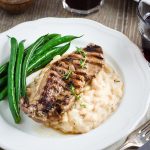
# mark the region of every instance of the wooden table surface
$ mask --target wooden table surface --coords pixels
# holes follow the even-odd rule
[[[137,3],[132,0],[105,0],[105,2],[103,6],[100,10],[99,12],[91,14],[92,15],[86,16],[81,16],[72,14],[63,9],[62,5],[61,0],[35,0],[35,4],[24,13],[20,15],[11,15],[2,10],[0,10],[0,32],[2,32],[22,22],[33,20],[35,20],[39,18],[48,17],[66,17],[64,18],[71,17],[81,17],[90,19],[95,20],[107,26],[122,32],[128,36],[133,42],[140,46],[140,41],[138,29],[138,22],[136,14],[136,9]]]
[[[128,36],[130,40],[131,40],[135,43],[140,47],[140,37],[138,29],[138,21],[137,17],[136,12],[137,3],[132,0],[105,0],[105,2],[103,6],[100,10],[99,12],[86,16],[81,16],[73,14],[70,13],[63,9],[62,5],[61,0],[36,0],[32,7],[28,9],[25,13],[17,15],[11,15],[0,9],[0,32],[1,32],[5,31],[18,24],[22,22],[33,20],[35,20],[39,18],[48,17],[66,17],[64,18],[73,17],[81,17],[91,19],[99,22],[107,26],[122,32],[123,33]],[[114,150],[117,144],[113,145],[115,146],[109,148],[109,149]]]

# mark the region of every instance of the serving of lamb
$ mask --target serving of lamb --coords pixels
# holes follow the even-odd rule
[[[102,68],[104,63],[103,52],[100,46],[95,45],[91,44],[84,48],[83,49],[79,48],[75,51],[67,55],[63,56],[58,60],[48,65],[44,71],[44,68],[39,77],[27,88],[28,94],[26,99],[21,98],[21,109],[30,117],[36,121],[46,124],[47,122],[60,121],[64,113],[72,109],[76,101],[80,98],[80,94],[85,86],[89,84],[96,75]]]

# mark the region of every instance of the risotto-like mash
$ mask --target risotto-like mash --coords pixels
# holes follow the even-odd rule
[[[111,115],[117,108],[120,102],[123,95],[123,83],[119,75],[109,66],[105,64],[103,69],[97,74],[96,78],[93,79],[91,85],[84,88],[84,92],[81,94],[81,98],[75,102],[73,108],[69,111],[63,114],[63,115],[62,119],[58,122],[52,122],[46,126],[50,126],[56,129],[58,129],[64,132],[65,133],[84,133],[89,131],[92,129],[97,127]]]

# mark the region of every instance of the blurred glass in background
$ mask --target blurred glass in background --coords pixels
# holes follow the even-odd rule
[[[141,34],[141,36],[142,46],[145,58],[150,62],[150,0],[140,0],[139,2],[138,9],[137,14],[138,12],[139,24],[139,30]]]
[[[104,0],[62,0],[63,5],[64,9],[68,10],[68,11],[76,13],[85,15],[98,11],[100,7],[103,3]]]

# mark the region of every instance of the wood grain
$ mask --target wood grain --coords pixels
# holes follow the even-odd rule
[[[31,5],[32,4],[32,0],[0,0],[0,8],[4,9],[5,10],[10,13],[14,14],[18,14],[23,12],[28,9]]]
[[[48,17],[75,17],[86,18],[94,20],[99,22],[107,26],[122,32],[126,35],[135,43],[139,46],[140,46],[140,38],[138,30],[138,22],[136,12],[136,7],[137,3],[132,0],[105,0],[105,2],[103,6],[98,13],[94,13],[88,16],[84,16],[72,14],[63,9],[62,5],[61,0],[36,0],[31,8],[28,9],[25,13],[18,15],[11,15],[2,10],[0,10],[0,19],[1,17],[0,26],[0,32],[2,32],[22,22],[27,21],[34,20],[39,18]]]

